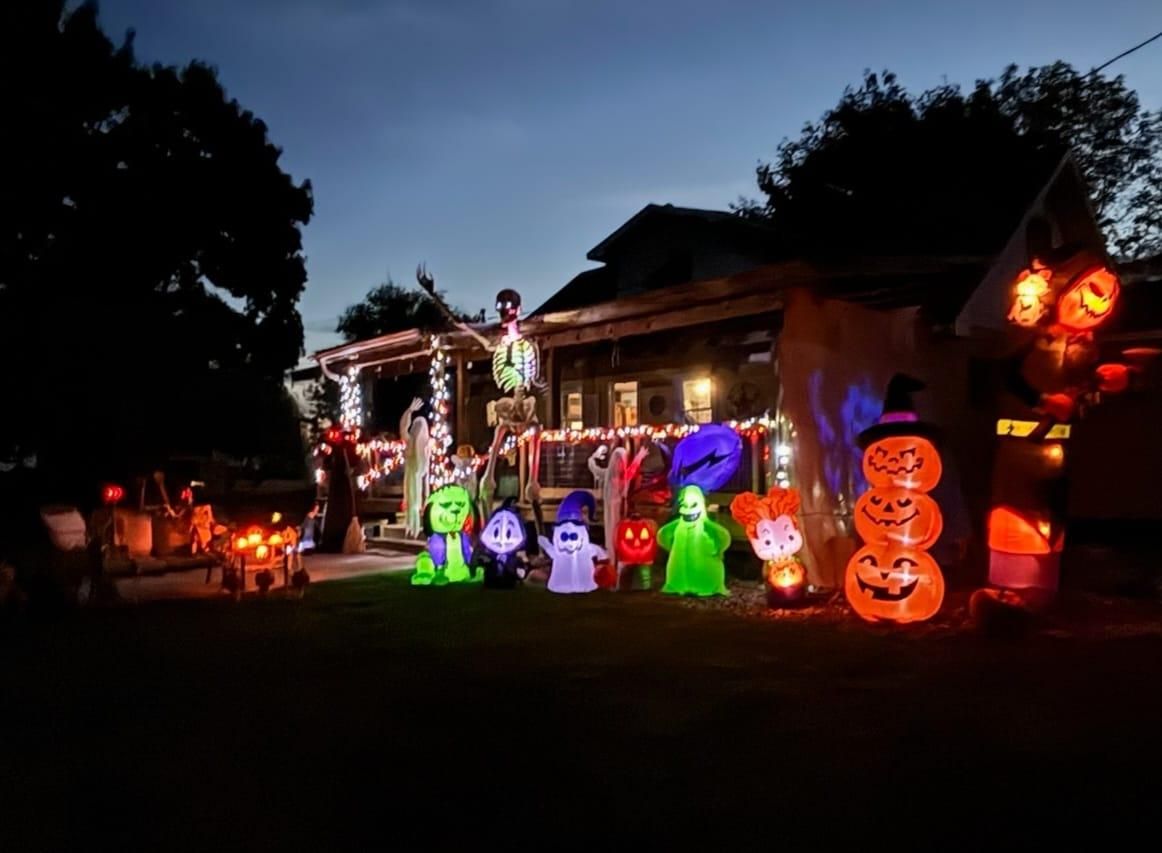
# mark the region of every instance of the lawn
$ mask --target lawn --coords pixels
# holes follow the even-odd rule
[[[955,846],[998,837],[1038,839],[1097,827],[1107,838],[1156,823],[1162,743],[1162,639],[1037,636],[1014,642],[989,641],[968,631],[881,630],[855,623],[747,618],[656,596],[601,594],[567,597],[529,588],[510,593],[464,588],[414,590],[397,574],[314,586],[303,601],[185,602],[84,611],[52,622],[24,621],[1,629],[0,849],[91,847],[98,839],[132,849],[247,847],[426,849],[441,845],[571,847],[604,833],[603,850],[651,839],[659,845],[713,847],[772,848],[854,839],[880,846]]]

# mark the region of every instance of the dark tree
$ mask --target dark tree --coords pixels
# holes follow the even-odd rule
[[[962,253],[995,251],[1062,155],[1071,150],[1093,190],[1099,215],[1115,252],[1135,257],[1162,247],[1162,118],[1143,109],[1121,77],[1084,76],[1062,62],[1021,73],[1012,65],[997,80],[979,81],[969,93],[949,84],[914,95],[903,88],[892,73],[866,74],[860,87],[846,89],[838,104],[817,122],[807,124],[798,139],[782,141],[775,160],[757,167],[761,201],[743,200],[735,207],[741,214],[766,219],[776,226],[788,254],[895,254],[915,251]]]
[[[310,183],[297,184],[279,167],[280,150],[269,141],[265,124],[226,95],[213,69],[196,61],[182,68],[140,65],[133,56],[132,33],[117,47],[101,31],[93,2],[68,11],[63,0],[9,0],[0,19],[0,90],[6,110],[0,133],[5,192],[0,211],[0,350],[6,366],[2,398],[15,403],[1,428],[8,442],[37,446],[44,461],[74,469],[152,465],[169,451],[218,449],[241,455],[284,451],[280,376],[301,354],[303,329],[296,305],[307,279],[299,231],[312,215]]]
[[[386,282],[371,289],[361,302],[348,306],[339,318],[336,329],[347,341],[361,340],[391,333],[413,329],[436,331],[446,328],[449,322],[433,301],[421,290],[402,287],[394,283],[389,276]]]

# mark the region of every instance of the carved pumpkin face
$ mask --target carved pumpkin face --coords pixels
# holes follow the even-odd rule
[[[883,545],[894,543],[921,549],[929,548],[939,537],[943,528],[942,516],[935,501],[927,495],[898,487],[872,487],[858,499],[855,505],[854,515],[856,532],[865,543]]]
[[[867,447],[863,457],[863,474],[872,486],[896,486],[923,492],[930,491],[939,482],[942,472],[942,462],[939,454],[932,442],[919,436],[888,436],[872,443]]]
[[[805,581],[805,574],[802,564],[792,558],[769,565],[766,575],[766,581],[770,586],[785,590],[790,590],[802,586]]]
[[[869,544],[857,551],[848,563],[845,575],[845,594],[852,607],[859,616],[869,621],[888,620],[902,623],[927,620],[937,613],[943,601],[945,584],[939,566],[925,551],[893,544],[885,545]]]
[[[657,552],[656,526],[652,520],[638,518],[626,518],[618,523],[616,538],[616,550],[618,561],[631,565],[649,565],[653,563]]]
[[[1057,323],[1063,327],[1074,332],[1089,331],[1101,324],[1112,312],[1120,293],[1120,283],[1116,275],[1106,267],[1095,267],[1084,272],[1075,279],[1059,297],[1057,307]]]

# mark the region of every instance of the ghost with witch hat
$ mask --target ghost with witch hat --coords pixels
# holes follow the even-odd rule
[[[568,494],[559,507],[552,541],[542,535],[538,539],[541,548],[552,561],[551,571],[547,586],[552,593],[588,593],[598,588],[595,578],[595,561],[608,559],[605,549],[591,542],[584,511],[588,512],[590,522],[596,514],[596,499],[589,491],[577,490]]]

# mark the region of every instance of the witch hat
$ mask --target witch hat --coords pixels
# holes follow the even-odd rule
[[[584,525],[595,518],[597,507],[596,498],[587,490],[575,490],[567,495],[559,505],[556,516],[557,523],[571,523]],[[589,517],[588,522],[583,514],[587,509]]]
[[[899,372],[888,381],[882,413],[878,422],[857,435],[858,446],[862,449],[883,438],[902,435],[919,436],[935,441],[940,435],[939,429],[933,424],[919,420],[912,398],[913,394],[926,388],[926,384],[916,378]]]

